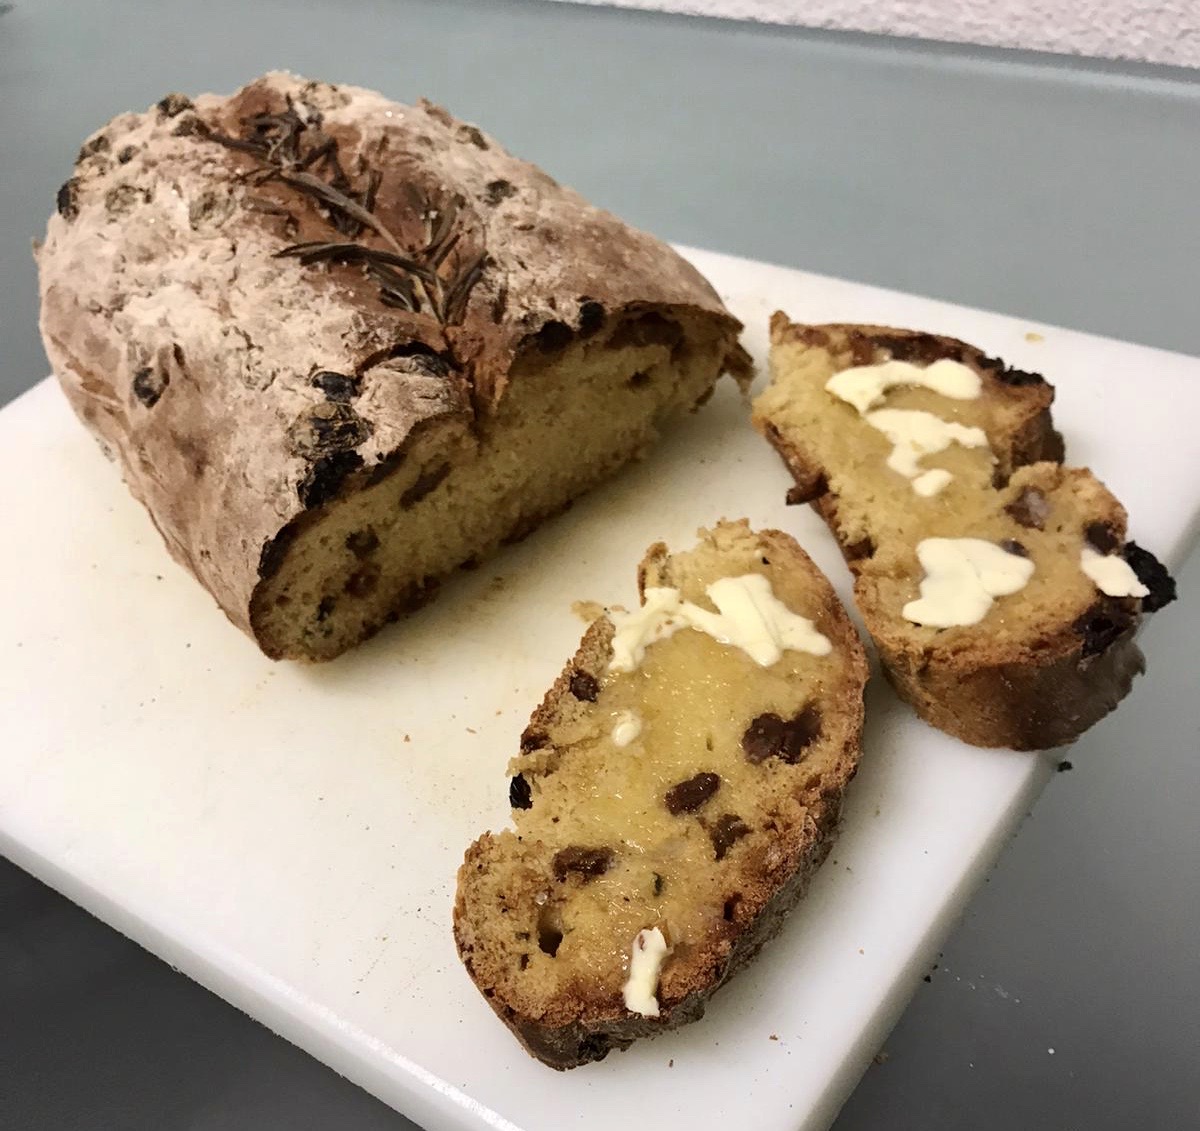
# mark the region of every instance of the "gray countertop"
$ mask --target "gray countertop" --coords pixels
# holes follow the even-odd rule
[[[83,137],[118,111],[146,106],[168,91],[227,90],[273,66],[375,87],[402,100],[428,94],[632,222],[674,239],[1200,355],[1200,73],[533,3],[339,0],[308,4],[126,0],[104,4],[21,0],[0,10],[0,403],[37,381],[48,369],[36,334],[36,293],[29,251]],[[1194,1058],[1200,1043],[1200,912],[1194,894],[1200,863],[1200,713],[1190,649],[1200,627],[1194,593],[1200,570],[1195,558],[1180,580],[1184,599],[1145,633],[1151,671],[1121,711],[1081,740],[946,946],[943,956],[840,1116],[837,1129],[1173,1128],[1200,1125]],[[0,860],[0,1128],[68,1129],[412,1128],[410,1123]],[[1172,442],[1197,443],[1189,423]]]

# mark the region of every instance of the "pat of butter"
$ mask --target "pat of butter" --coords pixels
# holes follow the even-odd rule
[[[613,744],[619,748],[626,747],[640,736],[642,729],[642,722],[639,716],[633,711],[626,710],[619,713],[611,733]]]
[[[627,1009],[642,1016],[659,1017],[660,1010],[656,995],[662,964],[670,951],[663,933],[658,927],[640,930],[632,945],[628,976],[623,988],[623,999]]]
[[[914,492],[921,497],[931,497],[940,493],[954,477],[944,469],[921,470],[918,461],[924,456],[939,453],[954,443],[973,448],[988,447],[986,435],[982,429],[944,420],[932,413],[920,410],[872,409],[883,400],[887,390],[901,386],[919,386],[951,399],[968,400],[978,398],[982,388],[980,376],[967,365],[948,359],[939,359],[923,369],[908,362],[891,360],[877,365],[852,367],[836,374],[825,383],[826,390],[854,407],[868,424],[885,434],[894,446],[886,464],[893,470],[911,480]]]
[[[922,457],[942,452],[954,442],[969,448],[988,447],[987,436],[982,429],[942,419],[931,413],[920,410],[880,409],[866,413],[863,418],[871,426],[884,434],[893,445],[893,450],[887,460],[887,466],[913,481],[922,479],[922,470],[918,462]],[[931,490],[923,491],[917,487],[918,493],[935,494],[950,481],[951,475],[943,470],[944,480]]]
[[[904,361],[891,360],[877,365],[851,367],[836,374],[827,381],[825,388],[864,414],[874,405],[880,403],[889,389],[902,386],[922,387],[952,399],[967,400],[978,398],[983,384],[978,374],[968,366],[950,359],[940,359],[923,368]]]
[[[996,597],[1016,593],[1026,585],[1034,572],[1033,562],[1027,558],[1009,553],[993,542],[972,538],[928,538],[917,545],[917,556],[926,574],[920,585],[920,599],[908,602],[901,612],[907,620],[921,625],[941,628],[977,624],[985,617]]]
[[[1129,596],[1141,598],[1149,594],[1148,588],[1140,582],[1136,574],[1125,559],[1118,555],[1103,555],[1091,547],[1085,545],[1081,552],[1080,565],[1082,570],[1093,582],[1100,591],[1108,596],[1119,597]]]
[[[769,667],[778,662],[784,650],[797,650],[820,656],[829,654],[833,645],[808,619],[793,612],[774,595],[769,578],[753,572],[742,576],[721,578],[707,587],[706,592],[719,611],[715,613],[683,600],[674,588],[647,588],[644,606],[632,612],[613,614],[615,629],[609,671],[627,672],[637,670],[648,646],[686,627],[706,633],[721,643],[742,649],[761,667]]]

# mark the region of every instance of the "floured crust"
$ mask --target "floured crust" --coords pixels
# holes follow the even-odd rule
[[[855,599],[877,646],[889,681],[926,721],[976,746],[1044,749],[1071,742],[1118,704],[1145,667],[1134,637],[1143,612],[1171,600],[1175,586],[1153,557],[1127,542],[1125,509],[1088,470],[1063,468],[1061,442],[1048,413],[1054,392],[1041,376],[1010,369],[954,338],[872,326],[797,326],[777,312],[771,322],[773,383],[756,404],[754,424],[778,451],[797,483],[788,501],[808,501],[830,526],[855,576]],[[923,365],[946,356],[969,365],[983,376],[980,412],[986,413],[988,442],[996,458],[994,479],[978,498],[959,495],[939,518],[921,519],[932,505],[903,489],[898,496],[905,515],[847,504],[844,497],[848,468],[827,465],[818,454],[817,431],[832,426],[837,405],[829,395],[815,401],[807,426],[788,412],[790,382],[798,380],[800,359],[824,355],[812,378],[853,365],[870,365],[891,356]],[[938,629],[912,624],[899,613],[916,596],[923,572],[916,558],[916,539],[928,536],[977,537],[1003,544],[1016,542],[1038,568],[1022,593],[1002,599],[978,625]],[[1080,553],[1091,537],[1101,537],[1107,552],[1123,552],[1152,592],[1148,599],[1107,597],[1079,570]],[[1035,522],[1024,511],[1029,491],[1039,502]],[[829,484],[843,482],[842,495]]]
[[[74,408],[121,465],[132,492],[145,504],[172,553],[210,590],[234,623],[254,634],[250,613],[255,588],[275,570],[298,526],[318,508],[395,466],[424,433],[452,459],[503,401],[515,359],[584,338],[616,313],[669,309],[705,320],[739,378],[748,364],[735,339],[739,326],[696,270],[657,239],[630,228],[432,103],[403,107],[372,92],[274,73],[227,98],[170,96],[144,114],[122,114],[87,141],[39,250],[42,333],[51,362]],[[438,265],[437,294],[413,311],[395,303],[353,254],[306,263],[280,253],[299,244],[356,244],[377,252],[394,250],[390,240],[369,227],[351,225],[297,183],[304,177],[335,183],[341,175],[346,195],[365,200],[400,250]],[[319,137],[336,143],[340,175],[319,159],[267,179],[255,173],[279,154],[246,151],[258,116],[298,115],[310,155]],[[353,383],[352,398],[335,381],[313,384],[322,373]],[[439,216],[452,216],[452,231],[439,229]]]
[[[532,961],[510,937],[509,928],[535,922],[539,907],[551,906],[564,890],[550,864],[561,844],[543,842],[522,823],[522,808],[514,810],[518,833],[487,834],[471,847],[460,870],[455,911],[455,936],[463,962],[492,1007],[532,1054],[557,1069],[573,1067],[702,1016],[708,998],[774,934],[828,853],[846,787],[856,770],[860,749],[866,662],[858,637],[827,581],[790,537],[777,531],[751,532],[744,520],[704,532],[699,550],[673,558],[662,545],[652,547],[639,568],[639,587],[671,586],[695,592],[696,562],[726,559],[730,576],[767,559],[773,577],[788,572],[794,592],[808,591],[807,608],[833,645],[829,678],[821,691],[822,731],[812,753],[794,765],[755,768],[772,777],[742,785],[743,793],[723,798],[719,806],[743,813],[748,830],[715,868],[718,876],[676,876],[663,867],[661,899],[671,899],[674,884],[681,884],[679,902],[660,907],[667,929],[686,939],[665,962],[657,993],[661,1017],[642,1017],[623,1007],[619,973],[598,965],[585,977],[550,969],[532,941]],[[550,804],[544,792],[556,774],[571,773],[598,715],[603,719],[612,705],[605,683],[613,626],[606,616],[589,627],[576,654],[532,716],[513,767],[523,792],[513,799],[531,806]],[[750,721],[753,689],[729,686],[721,692],[740,733]],[[678,925],[707,899],[726,899],[707,929],[691,936]],[[763,827],[759,807],[767,803],[753,791],[770,788],[773,815]],[[565,899],[579,896],[572,884],[593,882],[567,877]],[[659,751],[651,748],[630,755],[642,760],[659,758]],[[543,978],[558,977],[558,991],[547,991]],[[580,962],[579,955],[558,955],[552,962]]]

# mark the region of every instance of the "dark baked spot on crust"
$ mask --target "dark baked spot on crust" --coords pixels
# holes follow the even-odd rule
[[[363,560],[378,549],[380,545],[380,541],[373,527],[368,526],[363,529],[351,532],[346,538],[345,543],[346,548],[358,559]]]
[[[742,737],[742,747],[747,760],[758,765],[770,757],[777,757],[789,764],[795,764],[802,760],[808,748],[819,736],[822,728],[822,717],[820,709],[810,702],[788,721],[773,712],[764,713],[754,718]]]
[[[481,131],[475,126],[467,124],[462,124],[458,130],[458,139],[469,143],[482,150],[486,151],[489,147],[485,138]]]
[[[928,365],[938,360],[947,359],[962,361],[966,350],[962,343],[941,339],[931,333],[920,332],[911,334],[886,334],[876,335],[871,338],[876,348],[886,350],[892,359],[919,365]]]
[[[1006,513],[1021,526],[1033,529],[1042,530],[1050,511],[1049,501],[1044,493],[1037,488],[1025,487],[1016,499],[1005,507]]]
[[[565,880],[569,873],[575,873],[583,876],[585,882],[606,872],[610,866],[614,855],[612,849],[606,847],[596,848],[577,846],[570,846],[557,852],[553,859],[552,865],[555,876],[560,881]]]
[[[444,480],[451,470],[451,465],[447,462],[422,472],[415,482],[403,492],[400,498],[400,504],[403,509],[414,505],[429,494]]]
[[[733,844],[750,833],[750,829],[737,814],[725,813],[708,827],[709,836],[714,848],[715,859],[719,861],[724,858]]]
[[[520,748],[523,753],[528,753],[546,747],[551,743],[549,737],[545,732],[527,727],[520,737]]]
[[[318,507],[336,496],[347,477],[364,465],[362,457],[352,450],[343,450],[319,457],[313,461],[304,477],[297,486],[298,497],[306,508]]]
[[[695,812],[705,805],[719,789],[721,782],[719,775],[711,772],[702,772],[675,785],[664,794],[664,802],[669,812],[674,815]]]
[[[589,338],[598,332],[604,325],[606,314],[604,306],[598,301],[588,298],[580,299],[579,319],[579,328],[578,333],[581,338]]]
[[[156,104],[158,110],[164,117],[173,118],[183,112],[194,108],[192,101],[183,94],[173,92],[168,94]]]
[[[153,407],[158,401],[169,384],[169,376],[166,372],[153,367],[142,367],[135,373],[132,383],[132,391],[137,400],[148,408]]]
[[[138,203],[148,203],[151,198],[151,190],[127,183],[114,185],[105,195],[104,205],[107,212],[110,216],[123,216],[131,212]]]
[[[1116,533],[1111,526],[1103,522],[1092,522],[1085,528],[1084,537],[1088,544],[1098,552],[1107,555],[1118,549],[1120,543]]]
[[[1006,366],[1002,359],[998,358],[984,357],[980,363],[981,367],[989,371],[993,377],[1005,384],[1014,387],[1021,387],[1047,384],[1045,378],[1039,374]]]
[[[569,683],[571,694],[578,700],[589,702],[595,702],[599,694],[599,681],[590,673],[576,668],[572,673]]]
[[[1020,542],[1014,539],[1004,539],[999,544],[1001,549],[1012,555],[1024,558],[1030,558],[1029,550]]]
[[[1105,597],[1095,603],[1073,623],[1073,630],[1082,637],[1081,658],[1101,654],[1109,648],[1135,624],[1136,617],[1124,599]]]
[[[309,380],[312,386],[321,390],[329,401],[346,403],[359,393],[360,379],[357,375],[346,375],[331,371],[319,371]]]
[[[59,214],[68,221],[73,220],[78,214],[78,182],[75,178],[71,178],[61,185],[56,195],[56,207]]]
[[[509,781],[509,803],[512,808],[525,810],[532,807],[532,799],[531,786],[523,774],[518,773]]]
[[[120,150],[117,154],[117,162],[122,165],[127,164],[135,155],[137,151],[133,145],[127,145]]]
[[[1146,612],[1155,612],[1178,598],[1176,582],[1155,555],[1131,541],[1124,547],[1123,556],[1143,585],[1149,590],[1149,594],[1142,599],[1142,609]]]
[[[504,179],[489,181],[485,187],[484,199],[486,204],[493,207],[516,194],[518,190],[512,183]]]
[[[822,472],[806,484],[797,483],[787,490],[785,501],[787,505],[797,505],[809,503],[828,492],[828,480]],[[769,426],[778,438],[779,433],[773,424]]]

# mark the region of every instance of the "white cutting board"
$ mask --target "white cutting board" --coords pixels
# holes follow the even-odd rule
[[[574,599],[633,601],[635,564],[652,540],[685,547],[698,526],[728,515],[794,532],[849,599],[849,577],[824,527],[807,508],[784,508],[787,478],[774,454],[751,430],[731,384],[648,458],[523,543],[448,584],[437,602],[336,663],[315,668],[269,663],[230,625],[199,586],[169,559],[150,523],[48,381],[0,412],[0,482],[5,485],[5,552],[0,557],[0,701],[5,720],[0,765],[0,852],[430,1130],[671,1128],[782,1131],[826,1127],[918,983],[942,938],[1042,787],[1056,757],[971,749],[918,723],[878,678],[869,690],[865,756],[846,809],[841,838],[807,898],[760,960],[716,996],[704,1021],[568,1074],[553,1073],[525,1055],[470,983],[455,956],[449,921],[455,870],[469,841],[508,819],[505,767],[528,715],[574,648],[583,627],[568,609]],[[1071,462],[1090,464],[1131,509],[1133,536],[1177,567],[1200,524],[1200,445],[1175,423],[1200,418],[1200,361],[698,250],[689,253],[747,325],[746,345],[764,362],[767,315],[778,306],[801,320],[867,321],[950,333],[1052,379]]]

